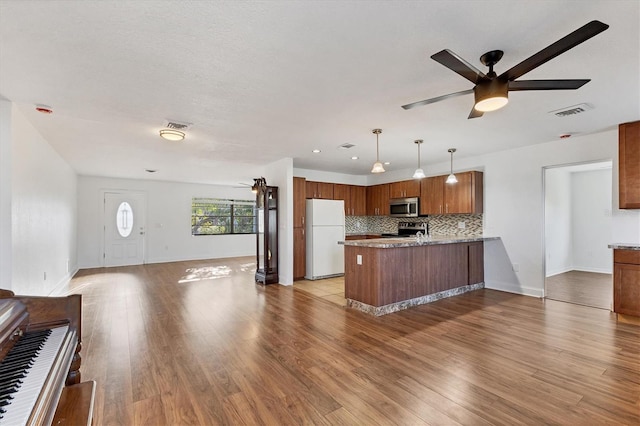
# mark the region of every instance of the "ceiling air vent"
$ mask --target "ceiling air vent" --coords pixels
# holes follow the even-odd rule
[[[584,103],[576,105],[549,112],[554,114],[559,117],[565,117],[574,115],[582,113],[586,111],[594,109],[592,105]]]
[[[340,145],[339,148],[344,149],[349,149],[355,146],[355,145],[350,143],[347,143]]]
[[[164,128],[177,130],[181,131],[185,131],[189,129],[192,125],[192,123],[178,122],[180,121],[170,120],[166,120],[164,123]]]

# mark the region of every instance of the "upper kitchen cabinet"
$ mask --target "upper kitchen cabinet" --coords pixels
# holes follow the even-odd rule
[[[293,202],[294,228],[300,228],[305,226],[304,222],[306,214],[306,179],[299,177],[293,177]]]
[[[339,184],[334,184],[334,200],[344,200],[345,216],[362,216],[366,215],[366,188],[362,186]]]
[[[389,184],[389,190],[390,198],[400,198],[415,197],[419,197],[421,188],[420,184],[420,180],[414,180],[410,180],[395,182]]]
[[[306,198],[325,199],[334,199],[334,183],[317,182],[311,181],[306,181]]]
[[[619,129],[619,209],[640,209],[640,121],[630,123],[620,124]]]
[[[420,206],[420,215],[444,214],[444,188],[446,176],[436,176],[432,177],[421,179]]]
[[[444,213],[462,213],[477,214],[483,212],[483,176],[482,172],[473,171],[456,174],[458,181],[456,184],[445,184],[444,196],[445,202]]]
[[[371,216],[388,215],[389,213],[389,184],[383,184],[366,187],[366,197],[367,215]]]
[[[454,184],[447,184],[446,181],[447,176],[437,176],[423,179],[421,184],[420,209],[420,214],[424,215],[435,214],[477,214],[483,212],[483,176],[482,172],[472,171],[471,172],[457,173],[456,175],[458,182]]]

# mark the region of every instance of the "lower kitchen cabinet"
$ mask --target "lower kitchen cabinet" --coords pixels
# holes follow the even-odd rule
[[[624,250],[616,249],[614,252],[614,312],[621,314],[636,316],[640,317],[640,250]]]

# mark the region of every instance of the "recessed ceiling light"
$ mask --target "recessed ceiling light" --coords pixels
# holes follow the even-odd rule
[[[384,165],[390,165],[391,163],[387,161],[388,162],[384,162]]]
[[[159,131],[160,136],[165,139],[171,141],[180,141],[184,139],[185,137],[185,133],[177,130],[169,129],[164,129]]]
[[[319,149],[315,149],[311,152],[315,153],[319,153],[322,151]]]
[[[353,160],[357,160],[360,158],[357,156],[352,156],[351,159]]]

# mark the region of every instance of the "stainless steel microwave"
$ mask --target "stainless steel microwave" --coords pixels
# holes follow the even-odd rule
[[[395,217],[419,217],[419,198],[415,197],[411,198],[400,198],[390,199],[389,204],[389,208],[390,216]]]

